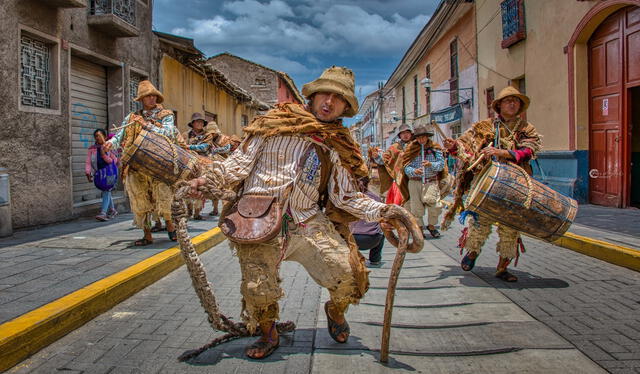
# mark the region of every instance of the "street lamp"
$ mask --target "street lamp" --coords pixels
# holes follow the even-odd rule
[[[431,89],[432,85],[432,81],[430,78],[426,77],[420,81],[420,84],[426,89],[430,91],[428,92],[451,92],[451,90],[449,89]],[[473,107],[474,99],[474,92],[472,87],[470,88],[459,88],[456,90],[460,91],[464,91],[469,90],[471,93],[471,104]]]

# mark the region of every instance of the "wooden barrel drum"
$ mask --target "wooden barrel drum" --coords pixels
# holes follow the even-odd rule
[[[177,145],[172,143],[165,137],[151,131],[142,130],[133,143],[125,148],[122,158],[122,163],[139,172],[160,180],[169,185],[172,185],[178,181],[188,179],[196,176],[197,172],[197,164],[200,162],[198,157]],[[174,159],[177,164],[177,173],[174,165]]]
[[[488,217],[498,223],[541,239],[549,241],[553,241],[561,237],[568,229],[575,218],[578,206],[576,201],[555,191],[547,186],[532,178],[521,168],[512,164],[492,162],[486,166],[476,178],[473,189],[466,200],[466,209]]]

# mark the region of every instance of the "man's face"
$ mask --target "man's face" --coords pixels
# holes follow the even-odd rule
[[[410,131],[406,130],[399,133],[399,136],[402,141],[407,142],[411,139],[412,135],[412,134]]]
[[[420,135],[416,137],[416,141],[417,140],[419,144],[424,145],[426,144],[429,138],[427,135]]]
[[[345,99],[341,95],[333,93],[323,92],[314,93],[310,106],[311,112],[316,118],[323,122],[333,122],[337,119],[342,116],[348,105]]]
[[[204,121],[199,119],[192,122],[192,127],[195,132],[200,132],[203,130],[204,126]]]
[[[510,119],[516,116],[520,109],[521,103],[520,99],[514,96],[508,96],[501,100],[499,105],[500,109],[500,113],[504,119]]]
[[[148,95],[142,98],[142,103],[144,107],[148,109],[156,106],[157,96],[155,95]]]

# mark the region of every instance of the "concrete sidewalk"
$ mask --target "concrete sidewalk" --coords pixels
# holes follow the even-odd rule
[[[178,362],[177,357],[185,351],[202,346],[218,335],[211,328],[192,288],[190,278],[183,267],[21,363],[7,373],[48,373],[61,371],[75,373],[359,373],[407,372],[428,373],[512,373],[516,372],[555,373],[605,373],[602,369],[542,323],[538,322],[477,276],[460,271],[456,262],[428,243],[423,253],[408,255],[398,287],[391,339],[390,363],[386,366],[378,362],[383,304],[394,249],[386,245],[384,255],[385,265],[371,273],[371,288],[361,304],[351,308],[347,316],[353,332],[347,345],[335,343],[328,335],[322,305],[328,296],[297,263],[283,263],[281,273],[286,296],[281,302],[282,319],[297,322],[296,332],[281,336],[281,347],[265,361],[248,360],[244,355],[244,347],[255,338],[240,339],[208,350],[187,362]],[[238,262],[225,243],[201,256],[222,311],[236,317],[240,309],[239,283],[240,275]]]

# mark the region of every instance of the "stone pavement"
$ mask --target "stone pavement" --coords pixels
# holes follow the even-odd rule
[[[521,256],[518,266],[512,270],[520,278],[517,283],[504,283],[493,276],[498,257],[495,253],[497,234],[493,233],[487,242],[473,272],[502,293],[532,316],[557,332],[597,363],[612,373],[640,373],[640,273],[593,258],[544,242],[523,236],[527,252]],[[460,224],[455,224],[441,239],[428,241],[457,261],[462,257],[456,247],[461,228]],[[618,226],[622,229],[631,227],[632,223],[621,219]],[[607,235],[616,236],[609,230]],[[619,221],[610,216],[609,220]]]
[[[348,344],[337,344],[328,337],[322,303],[328,296],[309,277],[302,267],[294,263],[284,263],[281,269],[286,296],[282,301],[282,318],[295,321],[298,329],[292,334],[282,336],[280,349],[265,361],[248,360],[243,354],[244,346],[252,339],[241,339],[206,351],[188,362],[182,363],[175,360],[181,353],[207,343],[215,336],[198,301],[185,268],[181,268],[14,367],[8,373],[306,373],[406,372],[429,373],[512,373],[517,372],[546,373],[604,373],[602,369],[563,338],[525,312],[494,288],[474,274],[461,272],[455,261],[428,243],[423,252],[407,256],[398,287],[391,339],[390,363],[386,365],[377,363],[384,299],[394,249],[386,245],[383,268],[372,270],[370,291],[361,304],[350,309],[347,318],[351,321],[352,335]],[[201,256],[222,311],[236,317],[240,310],[239,284],[240,280],[239,264],[224,242]]]
[[[176,245],[169,239],[166,231],[154,233],[154,244],[143,247],[133,247],[133,241],[142,237],[142,231],[131,226],[132,214],[123,214],[108,222],[99,222],[92,218],[85,218],[65,223],[47,226],[35,229],[16,232],[12,237],[0,238],[0,318],[0,324],[10,320],[128,267]],[[190,233],[194,236],[210,229],[217,221],[211,220],[189,222]]]
[[[622,209],[586,204],[579,206],[578,212],[574,224],[570,227],[569,231],[576,234],[590,238],[600,240],[630,248],[635,249],[640,251],[640,209],[636,208],[630,208]]]

